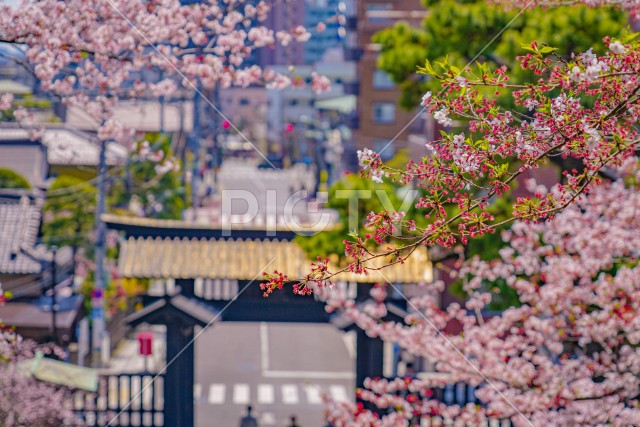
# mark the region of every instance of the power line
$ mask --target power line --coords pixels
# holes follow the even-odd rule
[[[46,197],[53,197],[62,196],[73,192],[77,188],[85,187],[88,185],[94,187],[98,180],[98,176],[97,176],[89,180],[70,186],[52,190],[46,190]],[[123,169],[124,171],[124,166],[120,166],[112,168],[106,174],[112,178],[116,177]]]

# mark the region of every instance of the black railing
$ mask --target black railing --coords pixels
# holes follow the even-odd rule
[[[97,392],[77,391],[73,397],[73,406],[76,417],[72,424],[93,427],[110,425],[115,426],[136,426],[157,427],[164,426],[164,413],[163,390],[164,376],[140,373],[138,374],[124,374],[100,375]]]

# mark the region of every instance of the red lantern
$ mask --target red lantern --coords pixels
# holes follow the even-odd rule
[[[288,134],[289,133],[293,132],[294,128],[294,125],[290,123],[286,125],[285,130]]]
[[[137,337],[139,342],[139,354],[143,356],[147,356],[152,355],[152,349],[153,333],[148,332],[138,333]]]
[[[230,121],[224,120],[222,124],[222,125],[224,129],[228,129],[231,125]]]

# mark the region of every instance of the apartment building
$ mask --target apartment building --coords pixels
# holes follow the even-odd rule
[[[347,47],[348,57],[358,62],[357,69],[358,83],[348,88],[348,92],[357,95],[358,99],[357,107],[358,123],[354,133],[354,142],[358,148],[369,147],[380,153],[383,159],[391,158],[400,148],[408,147],[411,133],[422,133],[424,126],[424,117],[416,117],[418,110],[408,111],[403,109],[398,105],[400,92],[389,76],[377,67],[380,46],[373,43],[372,38],[374,34],[403,20],[414,26],[419,26],[426,15],[426,11],[419,0],[368,0],[366,1],[353,1],[347,5],[348,14],[347,23]]]

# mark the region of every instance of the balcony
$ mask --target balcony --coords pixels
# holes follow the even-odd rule
[[[346,19],[346,23],[345,27],[347,31],[355,31],[357,30],[357,26],[358,20],[356,16],[347,16]]]
[[[343,83],[343,89],[345,94],[350,95],[354,95],[358,96],[360,93],[360,82],[355,81],[357,82],[347,82]]]
[[[362,48],[347,48],[349,49],[345,49],[345,60],[348,61],[359,61],[362,56],[364,53],[364,49]]]

